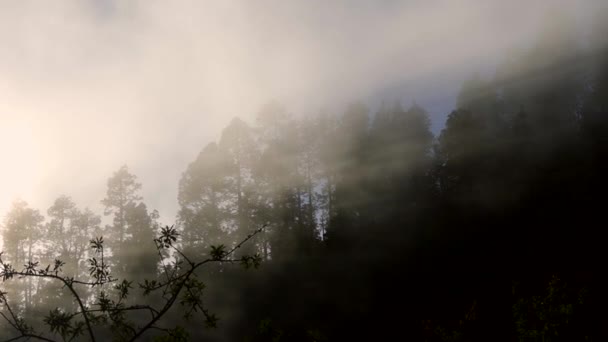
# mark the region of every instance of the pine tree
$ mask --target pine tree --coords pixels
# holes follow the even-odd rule
[[[156,278],[157,271],[158,257],[154,240],[159,230],[159,224],[157,220],[159,216],[157,211],[153,211],[149,213],[145,203],[127,205],[125,217],[127,228],[125,242],[129,247],[122,251],[120,257],[125,260],[124,271],[129,280],[142,283],[144,279],[152,280]]]
[[[226,167],[224,175],[226,190],[225,195],[228,202],[230,217],[226,217],[229,229],[234,233],[233,243],[239,241],[247,235],[252,227],[252,215],[251,198],[253,195],[252,189],[253,165],[257,157],[256,145],[251,127],[239,118],[234,118],[227,127],[223,130],[218,146],[219,152],[223,155]],[[253,244],[248,246],[249,249]]]
[[[6,251],[6,257],[14,267],[18,268],[22,267],[30,262],[34,262],[38,256],[38,248],[37,243],[41,240],[42,225],[44,218],[38,210],[30,208],[26,202],[21,200],[16,200],[13,204],[5,219],[2,234],[4,251]],[[23,306],[25,310],[30,309],[33,303],[33,297],[34,291],[36,285],[30,277],[25,282],[22,289],[17,289],[23,293]]]
[[[124,275],[126,260],[120,258],[129,247],[124,243],[127,237],[128,222],[126,218],[128,207],[137,205],[142,198],[138,193],[141,188],[141,184],[137,182],[136,176],[130,173],[126,165],[123,166],[108,179],[106,197],[101,202],[105,208],[104,214],[107,215],[113,214],[113,225],[108,227],[109,239],[116,265],[118,270],[117,274]]]
[[[229,217],[229,208],[226,207],[228,188],[226,176],[230,169],[231,163],[220,151],[214,142],[206,146],[189,166],[180,179],[178,199],[180,206],[178,221],[183,231],[184,251],[192,255],[206,254],[208,246],[226,243],[227,235],[226,221]]]

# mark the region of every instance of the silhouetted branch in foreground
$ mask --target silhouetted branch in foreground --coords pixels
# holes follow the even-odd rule
[[[62,341],[71,341],[81,336],[88,337],[93,342],[104,327],[109,328],[115,340],[134,341],[150,330],[160,331],[171,337],[184,336],[186,331],[178,327],[174,328],[161,327],[160,322],[177,301],[184,307],[184,316],[189,319],[196,311],[203,314],[207,327],[216,327],[219,318],[203,306],[202,296],[205,284],[197,278],[196,271],[204,265],[211,263],[231,263],[238,262],[246,268],[259,266],[262,259],[258,254],[233,257],[235,252],[265,228],[264,226],[254,231],[230,250],[225,245],[211,246],[209,257],[200,261],[193,260],[184,254],[176,245],[179,234],[173,226],[165,226],[154,240],[161,263],[164,280],[146,280],[138,284],[145,297],[162,289],[161,306],[156,306],[149,304],[125,304],[133,286],[132,281],[123,280],[119,282],[110,273],[110,268],[104,255],[104,241],[101,236],[89,242],[94,255],[88,260],[90,281],[75,279],[64,274],[62,268],[65,264],[62,260],[55,259],[54,264],[43,267],[37,262],[28,261],[21,270],[17,270],[9,263],[4,261],[0,252],[0,276],[3,282],[9,281],[14,278],[30,278],[45,279],[60,282],[79,306],[74,313],[58,308],[53,309],[44,317],[43,322],[51,332],[46,336],[27,323],[23,317],[10,303],[6,292],[0,290],[0,303],[4,308],[0,315],[18,334],[6,341],[35,339],[46,341],[56,341],[52,338],[59,335]],[[146,312],[148,317],[143,323],[137,324],[128,320],[128,314],[135,312]],[[78,290],[82,287],[87,288],[100,288],[95,296],[89,300]],[[174,252],[173,260],[168,263],[162,252]],[[113,292],[106,290],[111,283]]]

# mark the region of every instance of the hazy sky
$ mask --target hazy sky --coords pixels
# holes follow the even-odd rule
[[[562,6],[584,19],[598,1],[502,0],[307,1],[162,1],[158,0],[0,1],[0,215],[4,213],[14,198],[20,197],[44,212],[59,194],[70,194],[78,204],[101,212],[100,200],[104,197],[107,177],[125,163],[143,184],[143,194],[147,205],[160,210],[164,223],[171,224],[177,208],[177,184],[181,173],[206,143],[218,139],[222,128],[236,115],[249,121],[264,102],[279,100],[298,116],[338,110],[347,102],[356,98],[372,104],[399,99],[406,106],[414,100],[431,112],[435,131],[442,125],[461,81],[476,70],[488,73],[499,56],[531,41],[540,19],[550,5]]]

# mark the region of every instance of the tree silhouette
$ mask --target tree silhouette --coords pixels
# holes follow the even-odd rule
[[[126,219],[126,210],[129,205],[133,205],[142,199],[138,192],[141,188],[141,184],[137,182],[136,177],[130,173],[126,165],[123,166],[108,179],[106,197],[101,202],[105,208],[104,214],[107,215],[113,214],[113,225],[110,230],[112,238],[116,240],[119,245],[125,240],[126,228],[127,224]]]
[[[64,274],[63,270],[64,262],[58,259],[45,267],[36,262],[28,261],[23,269],[16,269],[0,257],[0,276],[5,283],[16,278],[35,279],[49,279],[58,282],[67,288],[78,305],[77,310],[71,311],[54,308],[43,318],[48,330],[47,334],[38,331],[14,308],[9,299],[10,293],[0,290],[0,304],[4,306],[8,314],[1,314],[18,335],[11,339],[30,338],[46,341],[53,341],[53,336],[58,336],[63,340],[72,340],[81,336],[87,336],[93,342],[102,334],[110,334],[113,339],[132,341],[144,336],[149,330],[155,329],[166,333],[170,336],[180,333],[181,329],[163,327],[161,319],[178,300],[183,307],[184,315],[187,319],[197,312],[201,312],[205,318],[206,325],[213,328],[217,323],[218,318],[203,306],[202,296],[205,285],[198,279],[195,271],[208,263],[239,263],[248,268],[259,266],[261,258],[257,255],[233,258],[234,252],[262,230],[261,228],[253,232],[245,239],[231,249],[226,249],[224,245],[212,246],[208,258],[198,261],[191,260],[175,245],[179,234],[174,228],[168,226],[161,229],[160,235],[154,240],[158,253],[162,256],[162,250],[170,250],[176,254],[170,271],[162,258],[161,263],[164,270],[164,279],[143,280],[138,286],[145,296],[155,292],[162,293],[160,303],[150,304],[125,304],[133,289],[133,282],[125,280],[120,281],[112,276],[104,254],[104,240],[100,237],[90,241],[93,252],[88,261],[90,280],[80,280]],[[81,294],[80,287],[97,288],[97,293],[89,304]],[[142,323],[138,324],[131,321],[133,312],[147,312],[150,316]],[[102,328],[110,329],[103,332]]]

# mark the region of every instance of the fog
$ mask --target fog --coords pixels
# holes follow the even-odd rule
[[[605,0],[278,1],[223,1],[97,0],[42,2],[0,3],[0,339],[76,340],[159,340],[342,341],[402,339],[416,341],[550,341],[608,340],[606,252],[602,231],[608,182],[608,47]]]
[[[127,1],[91,0],[50,2],[29,1],[3,2],[0,6],[0,152],[2,158],[0,212],[5,212],[13,199],[19,198],[44,211],[60,193],[72,196],[77,204],[99,211],[109,175],[125,163],[143,184],[144,198],[149,207],[159,209],[163,222],[172,223],[176,212],[177,183],[182,172],[206,143],[218,139],[221,130],[235,115],[249,121],[263,104],[274,99],[284,104],[295,116],[342,111],[348,101],[362,100],[373,106],[382,102],[398,100],[407,105],[414,101],[430,111],[434,132],[439,130],[454,103],[458,84],[475,72],[489,73],[504,53],[530,43],[549,7],[558,6],[575,15],[582,26],[599,1],[375,1],[248,1]]]

